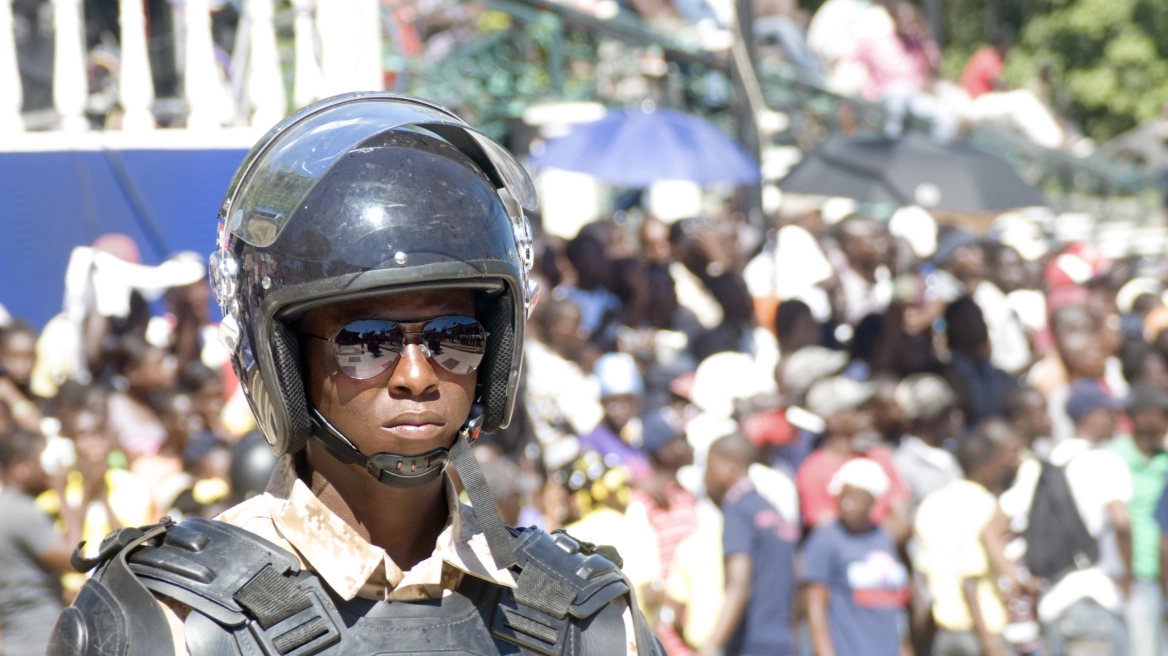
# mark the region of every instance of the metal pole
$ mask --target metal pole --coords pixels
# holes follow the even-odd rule
[[[755,48],[753,36],[753,0],[736,0],[736,39],[740,40],[745,57],[733,57],[732,74],[733,91],[732,104],[736,126],[736,135],[740,143],[755,160],[761,162],[761,146],[757,122],[757,112],[764,108],[754,106],[760,99],[750,98],[753,91],[757,96],[757,79],[754,74]],[[762,209],[761,184],[754,184],[743,188],[742,207],[751,225],[764,228],[765,220]]]

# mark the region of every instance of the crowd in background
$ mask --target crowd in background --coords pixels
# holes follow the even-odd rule
[[[972,125],[992,124],[1045,147],[1088,153],[1094,146],[1055,111],[1055,100],[1046,69],[1023,87],[1010,86],[1003,77],[1006,57],[1014,45],[1012,35],[1004,31],[987,36],[987,44],[970,57],[959,77],[949,81],[942,77],[943,56],[932,28],[920,5],[908,0],[826,0],[811,14],[792,0],[754,0],[752,24],[760,62],[785,62],[801,81],[850,98],[857,98],[883,107],[887,134],[897,137],[909,121],[928,128],[937,139],[950,140]],[[735,30],[735,3],[729,0],[633,0],[618,3],[611,0],[563,0],[564,4],[605,18],[615,12],[618,4],[662,32],[712,51],[728,50]],[[621,98],[621,86],[640,98],[647,90],[638,85],[625,83],[613,85],[613,100],[626,103],[635,98]],[[649,56],[641,61],[642,74],[650,78],[661,75],[665,65]]]
[[[1162,303],[1164,259],[1103,260],[1089,244],[1056,244],[1016,214],[982,236],[911,213],[885,222],[856,214],[845,200],[787,196],[764,236],[722,206],[715,215],[664,223],[636,206],[583,228],[572,240],[540,236],[534,273],[545,291],[528,324],[520,403],[510,428],[479,439],[476,452],[507,523],[567,531],[587,542],[614,545],[668,653],[814,654],[1061,654],[1092,645],[1103,653],[1160,654],[1164,581],[1162,527],[1168,516],[1164,493],[1168,464],[1168,308]],[[263,489],[273,462],[216,339],[203,267],[187,255],[144,268],[130,239],[112,234],[74,252],[65,311],[39,332],[11,317],[0,334],[0,496],[0,619],[5,654],[37,653],[52,618],[83,580],[68,565],[73,546],[85,539],[81,556],[94,556],[106,531],[171,517],[210,516]]]

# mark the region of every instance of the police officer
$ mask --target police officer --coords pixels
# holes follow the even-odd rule
[[[524,170],[505,150],[441,107],[410,97],[360,92],[320,101],[278,124],[252,149],[232,181],[220,211],[218,249],[211,258],[212,287],[225,313],[220,332],[263,435],[280,460],[266,490],[211,521],[197,519],[112,532],[92,559],[74,555],[74,566],[95,574],[56,622],[49,654],[96,656],[261,654],[281,656],[453,653],[576,655],[662,653],[640,614],[616,553],[560,534],[504,526],[470,447],[480,432],[506,427],[514,406],[525,324],[538,290],[526,275],[532,264],[530,225],[522,210],[535,209],[535,192]],[[445,468],[454,466],[474,508],[461,505]]]

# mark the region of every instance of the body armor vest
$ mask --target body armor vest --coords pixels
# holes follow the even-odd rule
[[[466,575],[457,589],[440,599],[412,602],[382,602],[357,598],[347,601],[337,597],[319,577],[301,569],[298,557],[247,531],[221,522],[191,519],[176,525],[169,521],[143,529],[123,529],[107,536],[97,557],[88,561],[74,554],[74,567],[83,571],[97,567],[94,576],[59,617],[50,642],[48,656],[160,656],[172,653],[172,633],[155,595],[163,595],[190,609],[183,624],[190,656],[366,656],[397,654],[540,654],[544,656],[624,656],[630,638],[636,641],[640,655],[664,654],[640,616],[630,584],[612,561],[564,533],[550,535],[537,529],[512,530],[517,588],[513,589]],[[627,637],[621,607],[612,603],[622,596],[634,612],[635,636]]]

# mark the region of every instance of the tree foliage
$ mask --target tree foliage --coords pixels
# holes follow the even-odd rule
[[[1027,75],[1035,75],[1043,64],[1049,65],[1052,85],[1065,93],[1061,109],[1090,136],[1101,142],[1143,121],[1156,117],[1168,101],[1168,4],[1160,0],[1054,0],[1048,12],[1036,15],[1022,25],[1017,58],[1012,55],[1008,72],[1015,81]]]
[[[974,50],[985,42],[996,28],[1014,33],[1017,43],[1007,60],[1006,79],[1019,87],[1039,78],[1044,69],[1055,109],[1096,141],[1105,141],[1143,121],[1156,117],[1168,101],[1168,2],[1161,0],[1032,0],[1013,2],[998,0],[944,0],[947,72],[954,74]]]
[[[944,77],[956,81],[970,55],[988,42],[997,29],[1013,34],[1017,43],[1006,62],[1006,80],[1017,87],[1032,83],[1045,68],[1053,106],[1060,115],[1077,125],[1085,134],[1101,142],[1160,114],[1168,99],[1168,0],[939,0],[941,12],[940,38],[945,47]],[[822,3],[818,0],[801,0],[801,7],[812,11]]]

